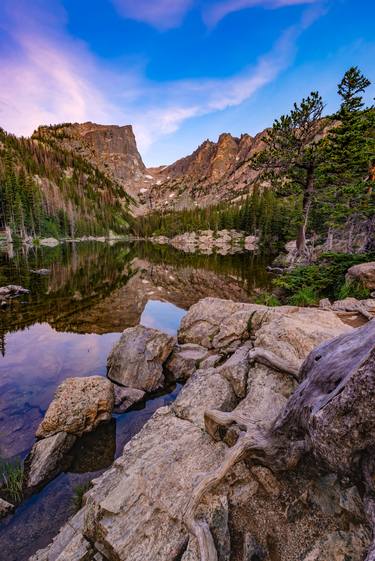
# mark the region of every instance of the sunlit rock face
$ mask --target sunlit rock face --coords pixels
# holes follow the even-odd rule
[[[83,157],[97,167],[104,173],[121,184],[129,194],[135,194],[142,185],[144,181],[149,181],[144,163],[138,150],[133,130],[131,125],[120,126],[116,125],[103,125],[90,122],[80,124],[76,123],[52,127],[41,127],[33,134],[33,138],[49,139],[63,148],[74,152]],[[140,187],[135,187],[139,181]]]
[[[146,213],[152,210],[167,210],[189,208],[196,206],[210,206],[226,200],[232,200],[248,192],[251,184],[258,175],[249,162],[250,158],[264,147],[264,138],[266,130],[253,137],[245,133],[239,138],[227,133],[221,134],[217,142],[206,140],[190,155],[183,158],[170,165],[148,170],[155,180],[148,188],[139,194],[139,199],[142,205],[138,212]]]

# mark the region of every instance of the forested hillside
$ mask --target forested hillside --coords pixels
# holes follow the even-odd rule
[[[324,102],[318,92],[313,92],[294,107],[289,114],[281,116],[262,137],[263,146],[246,164],[257,175],[247,188],[248,194],[234,200],[207,208],[197,208],[172,212],[154,212],[133,224],[133,231],[138,235],[149,235],[153,234],[174,235],[187,231],[210,229],[236,228],[251,234],[259,234],[264,242],[280,243],[297,238],[300,253],[308,251],[306,238],[312,239],[315,243],[326,243],[328,250],[335,234],[343,229],[350,242],[351,233],[359,226],[368,230],[368,246],[374,245],[375,187],[375,112],[374,106],[364,107],[363,94],[371,84],[360,72],[358,68],[349,68],[337,88],[341,103],[339,110],[334,115],[324,116]]]
[[[119,233],[127,229],[129,197],[120,185],[108,177],[81,156],[57,146],[51,141],[40,141],[24,138],[18,138],[0,129],[0,227],[9,226],[13,236],[18,238],[49,236],[74,236],[107,234],[110,230]]]

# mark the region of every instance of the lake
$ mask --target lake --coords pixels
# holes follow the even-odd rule
[[[82,243],[65,243],[53,248],[34,247],[0,252],[0,285],[17,284],[29,289],[30,293],[12,301],[8,307],[0,309],[0,461],[14,461],[25,457],[35,441],[34,435],[58,385],[69,376],[106,375],[106,357],[125,328],[140,324],[175,334],[186,310],[199,299],[210,296],[242,301],[254,301],[259,291],[269,288],[271,279],[265,268],[270,259],[250,252],[231,255],[205,255],[184,253],[167,246],[157,246],[147,243],[113,243],[86,242]],[[47,545],[72,512],[72,500],[75,488],[100,474],[121,453],[125,443],[137,433],[157,408],[173,401],[181,388],[178,384],[163,394],[153,395],[144,403],[121,415],[115,415],[113,420],[79,441],[75,446],[72,466],[36,494],[26,499],[13,514],[0,522],[0,539],[3,558],[9,561],[24,561],[38,549]]]

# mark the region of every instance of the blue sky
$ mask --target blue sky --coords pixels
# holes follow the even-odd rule
[[[216,139],[221,132],[256,134],[313,89],[318,89],[324,97],[327,112],[334,111],[338,103],[336,85],[349,65],[358,65],[369,78],[375,82],[375,2],[370,0],[29,0],[1,0],[0,12],[0,126],[11,132],[28,136],[39,124],[92,121],[101,123],[133,124],[141,153],[147,166],[169,163],[191,152],[206,138]],[[373,86],[368,93],[368,99],[375,96]]]

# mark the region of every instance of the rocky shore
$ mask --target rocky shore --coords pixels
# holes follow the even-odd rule
[[[125,397],[139,391],[138,397],[163,386],[168,378],[186,382],[175,402],[158,410],[136,436],[125,446],[122,454],[104,474],[92,482],[92,488],[85,494],[83,507],[62,529],[50,545],[33,556],[31,561],[199,561],[202,541],[198,540],[189,520],[189,502],[208,474],[220,469],[236,448],[244,424],[268,431],[298,386],[301,365],[312,350],[325,342],[346,337],[348,341],[359,331],[341,321],[334,309],[318,309],[283,306],[277,308],[206,297],[193,306],[182,320],[176,340],[154,330],[139,327],[127,329],[109,357],[109,376],[124,386]],[[316,469],[311,462],[304,462],[302,468],[284,473],[240,456],[230,469],[204,493],[195,513],[203,530],[210,528],[217,557],[206,557],[223,561],[347,561],[363,561],[372,539],[367,521],[363,486],[329,469]],[[56,433],[55,419],[65,419],[59,430],[82,433],[98,421],[105,421],[114,404],[114,398],[108,385],[104,407],[97,409],[104,392],[96,392],[94,401],[86,399],[86,412],[83,416],[77,400],[75,422],[70,411],[63,413],[56,404],[49,409],[38,433],[46,440]],[[207,411],[222,412],[242,421],[219,429],[208,415]],[[372,340],[374,320],[363,326],[363,340]],[[61,398],[64,387],[55,398]],[[104,385],[111,383],[102,379]]]
[[[164,236],[154,236],[149,239],[154,244],[164,245],[168,244],[179,250],[189,253],[194,253],[196,252],[210,254],[214,252],[224,255],[234,253],[238,253],[244,250],[251,251],[255,251],[258,247],[259,240],[257,236],[248,235],[244,232],[236,230],[220,230],[216,231],[210,230],[195,232],[186,232],[171,238]]]

